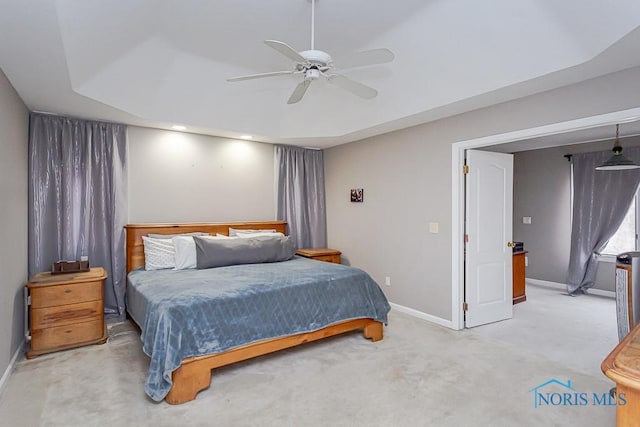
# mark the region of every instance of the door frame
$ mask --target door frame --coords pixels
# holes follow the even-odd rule
[[[464,246],[463,242],[465,202],[464,197],[464,180],[462,170],[467,149],[484,147],[508,143],[516,141],[582,130],[609,125],[640,120],[640,107],[593,116],[515,131],[457,142],[452,144],[452,251],[451,261],[452,318],[451,327],[455,330],[464,329],[464,314],[462,308],[464,300]]]

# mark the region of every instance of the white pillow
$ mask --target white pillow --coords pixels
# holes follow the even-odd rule
[[[208,236],[209,234],[205,232],[188,232],[190,233],[168,234],[157,234],[151,233],[147,234],[147,237],[151,238],[164,239],[170,239],[177,236]]]
[[[150,238],[146,236],[142,236],[145,256],[145,270],[154,270],[175,268],[174,249],[172,239],[162,239]],[[191,236],[190,239],[194,240]]]
[[[236,232],[236,237],[243,238],[261,237],[265,236],[272,237],[284,237],[284,234],[279,232],[269,232],[271,231],[263,232],[256,232],[246,233],[239,230],[237,231]]]
[[[218,233],[216,235],[217,238],[228,239],[238,238],[237,236],[233,236],[233,237]]]
[[[229,236],[231,237],[236,236],[237,233],[240,232],[247,234],[250,233],[274,233],[278,232],[274,229],[257,230],[245,229],[235,229],[230,227],[229,230]]]
[[[195,242],[192,236],[176,236],[172,238],[174,251],[175,251],[175,265],[174,270],[193,269],[197,268],[197,258]],[[205,236],[197,236],[205,239],[217,239],[220,237],[207,235]]]
[[[189,236],[177,236],[172,238],[174,251],[175,251],[175,265],[174,270],[191,269],[196,268],[196,249],[193,237]]]

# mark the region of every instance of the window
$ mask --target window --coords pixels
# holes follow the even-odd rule
[[[636,194],[630,208],[621,225],[614,235],[609,241],[601,253],[604,255],[615,256],[620,253],[637,250],[638,246],[637,237],[637,227],[638,219],[637,204],[638,194]]]

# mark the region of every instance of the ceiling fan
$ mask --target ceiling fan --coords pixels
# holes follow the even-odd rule
[[[341,74],[335,72],[336,68],[330,54],[320,50],[315,50],[314,43],[315,15],[315,0],[311,0],[312,4],[311,43],[311,50],[298,52],[284,42],[273,40],[265,40],[265,44],[292,60],[295,64],[292,70],[271,72],[234,77],[226,80],[231,82],[284,75],[301,74],[304,78],[296,87],[288,100],[288,104],[298,103],[303,97],[311,83],[322,76],[329,82],[362,98],[369,99],[376,97],[378,92],[373,88],[352,80]],[[394,58],[394,54],[386,48],[382,48],[358,52],[346,58],[337,60],[336,64],[342,68],[352,68],[391,62]]]

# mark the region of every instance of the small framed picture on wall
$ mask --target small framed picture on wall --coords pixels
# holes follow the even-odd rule
[[[363,202],[363,189],[361,188],[357,188],[355,189],[351,189],[350,192],[350,198],[351,202]]]

